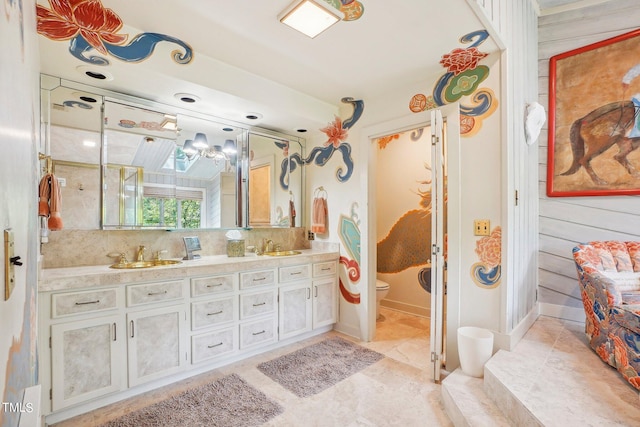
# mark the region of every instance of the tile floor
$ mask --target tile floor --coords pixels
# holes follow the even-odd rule
[[[343,427],[368,426],[401,426],[405,427],[440,426],[453,426],[441,402],[441,389],[428,378],[429,333],[429,319],[409,315],[382,307],[382,316],[378,323],[375,341],[360,344],[383,354],[387,357],[315,396],[300,398],[267,377],[256,368],[258,364],[324,339],[328,335],[339,335],[332,332],[216,369],[210,372],[94,411],[56,424],[55,427],[93,427],[192,387],[211,381],[228,374],[237,373],[248,382],[284,407],[285,412],[264,425],[278,427],[338,426]]]

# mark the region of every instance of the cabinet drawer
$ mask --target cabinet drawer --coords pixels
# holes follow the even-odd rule
[[[275,270],[263,270],[259,271],[247,272],[240,274],[240,288],[243,289],[251,288],[256,286],[269,285],[275,283]]]
[[[336,274],[337,265],[335,261],[326,262],[318,263],[313,264],[313,277],[320,277],[325,276],[332,275]]]
[[[191,304],[191,312],[192,330],[212,326],[220,325],[229,322],[233,322],[235,319],[235,311],[234,304],[235,298],[231,296],[230,297],[211,301],[206,301],[194,303]]]
[[[210,276],[212,277],[192,278],[191,281],[191,296],[196,297],[204,295],[208,295],[232,291],[235,289],[235,279],[236,275],[230,274],[231,275]]]
[[[100,290],[54,294],[52,296],[52,311],[51,316],[54,318],[77,314],[93,312],[98,312],[117,308],[117,288]]]
[[[240,348],[243,349],[254,345],[275,342],[277,339],[277,326],[275,322],[275,317],[269,317],[269,318],[243,324],[240,325]]]
[[[257,293],[245,294],[240,295],[240,309],[241,313],[240,318],[243,319],[255,316],[275,312],[276,294],[275,290],[266,291]]]
[[[303,280],[310,277],[311,267],[308,263],[303,265],[300,265],[288,267],[281,267],[279,270],[279,280],[282,284],[282,282],[289,282],[297,280]]]
[[[127,286],[127,305],[132,306],[141,305],[150,303],[175,300],[183,298],[182,281],[174,281],[170,282],[166,282],[146,284],[134,285]]]
[[[232,352],[237,348],[236,328],[232,327],[227,329],[205,334],[193,336],[191,340],[192,352],[192,363],[196,363]]]

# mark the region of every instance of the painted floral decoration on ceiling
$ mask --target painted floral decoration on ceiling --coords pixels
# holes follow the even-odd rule
[[[484,289],[491,289],[496,287],[500,284],[501,278],[501,245],[502,243],[501,228],[499,226],[494,228],[490,235],[482,238],[476,242],[476,247],[475,251],[481,261],[473,264],[471,268],[471,277],[476,285]]]
[[[36,4],[37,14],[37,32],[53,41],[70,41],[69,51],[77,59],[95,65],[109,65],[108,59],[98,56],[88,55],[89,51],[94,50],[103,55],[110,55],[120,60],[128,62],[139,62],[148,58],[152,53],[157,44],[164,41],[174,43],[180,46],[185,51],[174,50],[172,54],[173,60],[180,64],[188,64],[193,58],[193,52],[191,47],[183,41],[167,35],[156,33],[143,33],[136,35],[129,44],[125,45],[129,35],[121,32],[123,23],[119,16],[111,9],[104,7],[100,0],[49,0],[50,10],[40,4]]]
[[[341,11],[344,15],[343,20],[346,21],[353,21],[358,19],[362,16],[364,12],[364,8],[363,4],[359,1],[353,0],[323,0],[328,4]]]
[[[490,75],[490,68],[478,63],[489,54],[482,52],[477,48],[489,37],[488,31],[482,30],[467,34],[460,39],[461,43],[473,43],[468,48],[457,48],[442,57],[440,64],[448,70],[436,83],[431,96],[427,96],[423,94],[417,94],[413,96],[409,104],[410,111],[419,112],[456,102],[467,96],[471,97],[472,105],[460,105],[460,131],[462,136],[470,136],[478,132],[484,119],[489,116],[497,109],[498,103],[492,90],[487,88],[479,89],[479,85]]]

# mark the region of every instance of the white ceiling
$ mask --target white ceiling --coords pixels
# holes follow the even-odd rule
[[[277,16],[292,0],[240,0],[226,1],[194,0],[183,2],[172,0],[102,0],[102,4],[120,17],[125,26],[117,33],[129,35],[127,43],[140,33],[151,32],[165,34],[184,41],[193,48],[194,58],[188,65],[179,65],[170,58],[177,45],[165,42],[159,43],[149,58],[137,63],[124,62],[108,55],[109,66],[90,65],[69,54],[69,41],[53,41],[39,35],[42,73],[189,109],[242,123],[270,128],[288,133],[295,133],[295,129],[305,128],[315,135],[337,114],[341,98],[348,96],[366,101],[382,97],[397,87],[438,77],[444,71],[439,62],[443,55],[463,46],[458,39],[463,35],[483,28],[465,0],[406,0],[400,1],[360,0],[364,7],[364,13],[359,20],[340,22],[313,40],[279,23]],[[579,7],[609,0],[537,0],[543,14],[567,7]],[[113,81],[101,81],[89,78],[84,73],[87,68],[112,75]],[[175,93],[192,93],[201,99],[195,104],[187,105],[176,100]],[[490,37],[482,46],[482,52],[492,53],[498,49]],[[264,116],[256,121],[246,121],[247,112],[259,112]],[[38,0],[39,4],[50,10],[49,0]]]
[[[365,12],[359,20],[340,22],[313,40],[279,23],[277,16],[291,0],[238,0],[228,1],[192,0],[185,2],[170,0],[102,0],[103,7],[112,9],[125,23],[119,34],[128,34],[128,41],[144,31],[169,35],[188,43],[194,50],[194,59],[187,65],[176,64],[170,54],[178,46],[165,42],[158,44],[152,56],[138,63],[128,63],[109,56],[110,66],[90,66],[69,54],[69,41],[53,41],[39,35],[42,72],[74,81],[126,93],[240,122],[253,124],[291,133],[299,127],[315,132],[332,120],[343,96],[366,100],[379,98],[396,87],[437,77],[445,70],[439,62],[443,55],[463,46],[458,39],[469,32],[482,29],[480,22],[464,0],[407,0],[399,1],[361,0]],[[113,75],[113,81],[101,81],[89,78],[76,68],[87,67]],[[189,106],[177,101],[173,95],[180,92],[193,93],[202,99]],[[264,118],[249,123],[244,117],[247,112],[260,112]],[[490,53],[498,49],[490,38],[482,46],[482,51]],[[39,4],[50,10],[48,0],[37,0]]]

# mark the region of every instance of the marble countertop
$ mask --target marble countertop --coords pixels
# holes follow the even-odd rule
[[[247,254],[243,257],[230,257],[226,255],[206,256],[193,260],[185,260],[178,264],[139,269],[113,269],[106,265],[72,267],[44,269],[40,272],[38,287],[38,292],[45,292],[78,289],[88,287],[117,285],[160,280],[182,279],[187,276],[194,277],[243,271],[249,271],[264,268],[272,268],[316,262],[333,261],[339,259],[339,252],[327,250],[309,249],[303,249],[299,255],[276,257]]]

